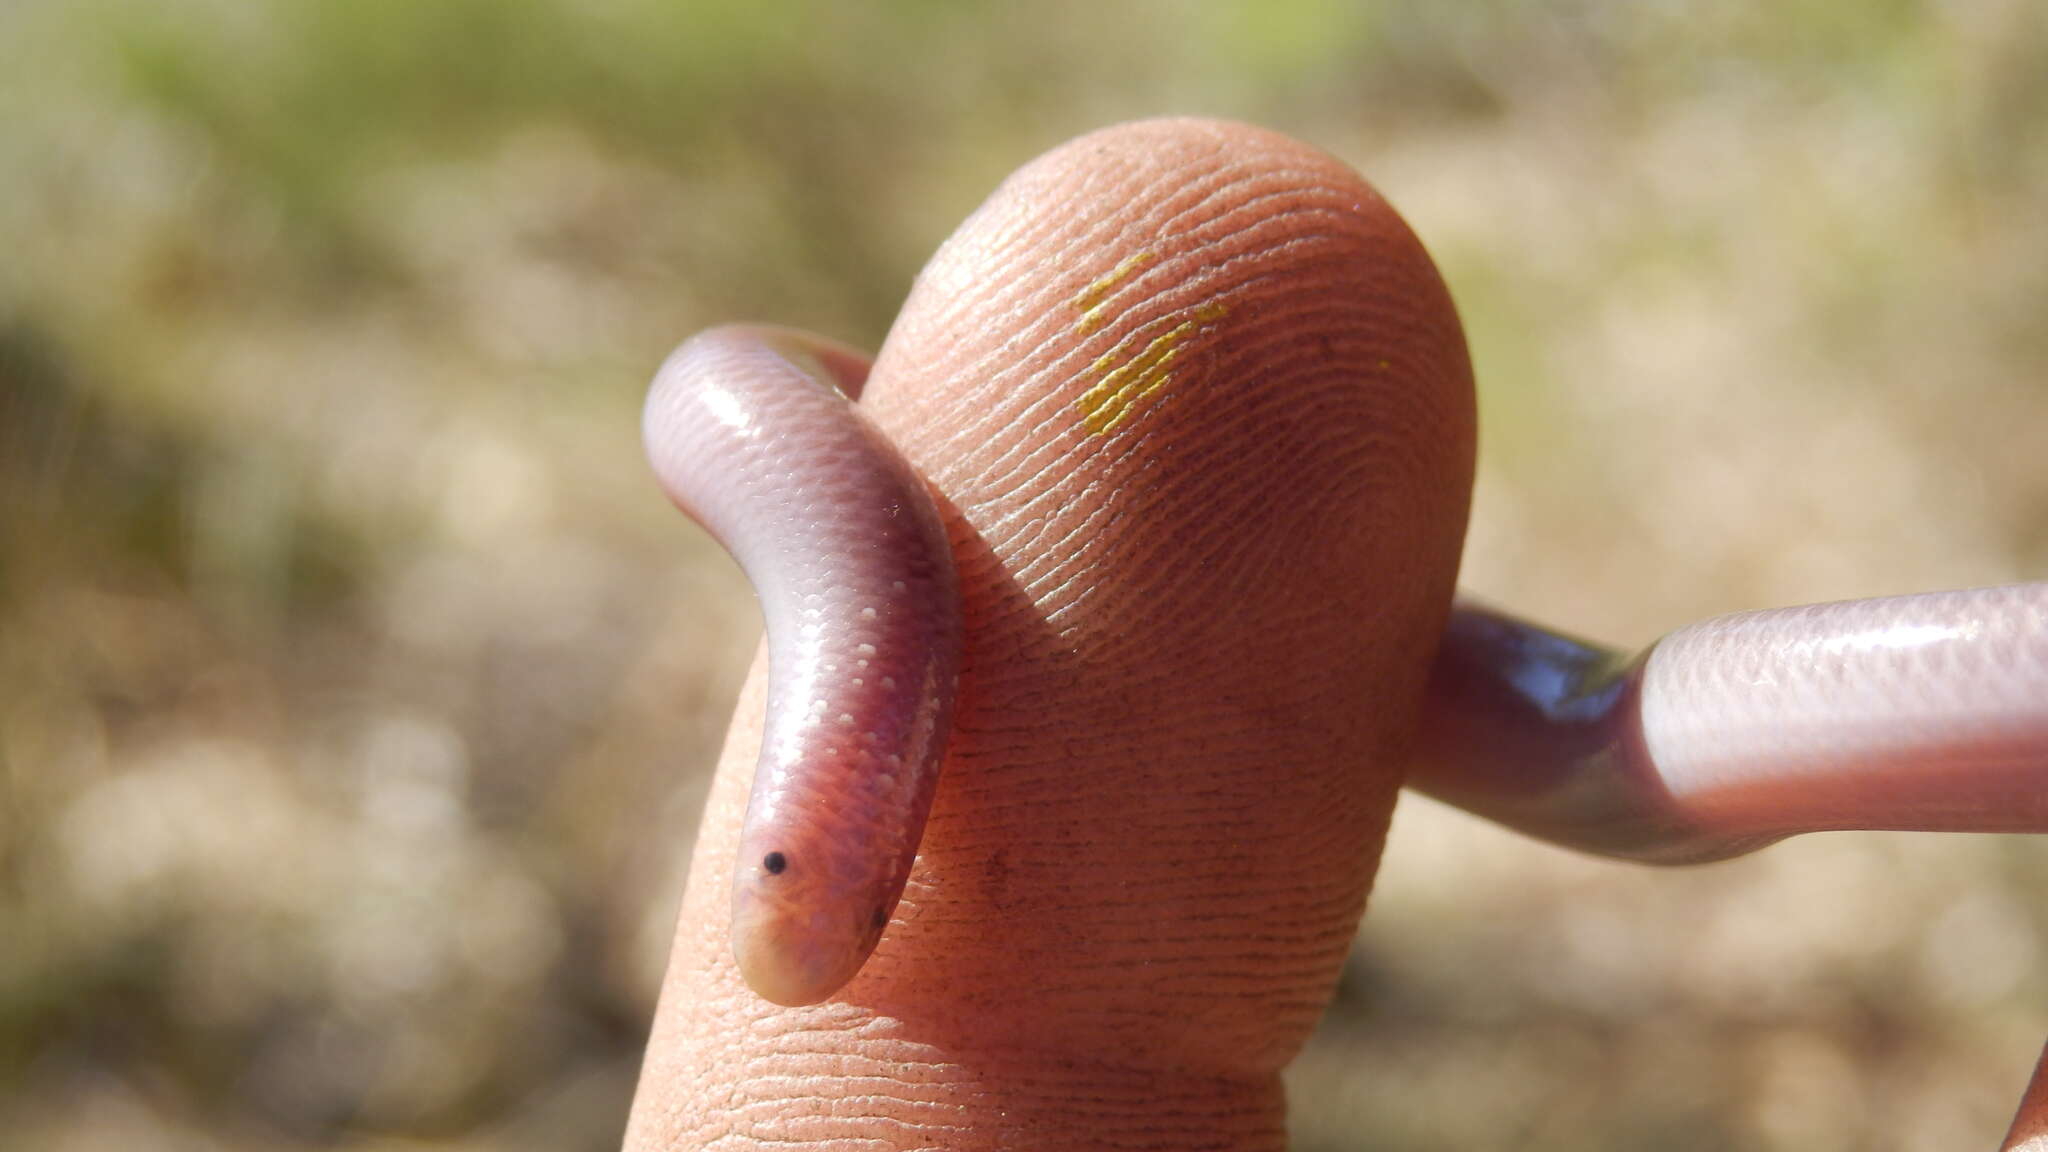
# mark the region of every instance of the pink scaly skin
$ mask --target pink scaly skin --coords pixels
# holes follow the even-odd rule
[[[1666,863],[1698,862],[1738,855],[1799,832],[1851,829],[1999,832],[2048,832],[2048,584],[2036,583],[1816,605],[1722,616],[1681,628],[1633,658],[1465,603],[1453,613],[1435,667],[1410,786],[1533,836],[1596,853]]]
[[[767,733],[756,770],[733,888],[734,950],[746,980],[762,997],[783,1005],[816,1004],[849,980],[873,950],[903,890],[933,797],[959,667],[961,630],[952,554],[930,492],[894,447],[851,403],[866,375],[864,359],[824,343],[781,340],[772,330],[733,328],[708,332],[682,345],[660,370],[645,406],[648,453],[667,492],[735,556],[760,594],[775,678],[769,692]]]

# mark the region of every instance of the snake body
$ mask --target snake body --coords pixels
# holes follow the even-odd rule
[[[707,332],[679,348],[660,371],[646,403],[644,427],[651,458],[666,489],[736,557],[757,589],[766,621],[774,676],[733,891],[733,942],[742,974],[764,998],[790,1005],[818,1002],[849,980],[871,952],[903,890],[932,800],[951,715],[961,647],[959,597],[950,548],[930,491],[889,441],[852,403],[866,368],[826,345],[801,346],[756,328]]]
[[[1843,829],[2005,832],[2048,832],[2048,583],[2028,583],[1739,613],[1688,624],[1633,657],[1471,604],[1461,604],[1449,620],[1424,708],[1411,786],[1523,832],[1585,850],[1654,862],[1685,863],[1729,857],[1801,832]]]

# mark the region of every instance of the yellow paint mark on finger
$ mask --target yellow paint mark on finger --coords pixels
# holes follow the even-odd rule
[[[1225,305],[1211,301],[1182,314],[1179,324],[1153,339],[1134,355],[1123,356],[1126,346],[1120,346],[1100,358],[1091,368],[1102,377],[1077,400],[1076,407],[1089,434],[1104,435],[1127,421],[1133,414],[1136,403],[1160,389],[1173,378],[1172,367],[1186,340],[1206,325],[1227,314]]]
[[[1074,309],[1082,313],[1076,332],[1085,336],[1099,329],[1106,319],[1105,302],[1111,291],[1134,272],[1156,259],[1156,254],[1149,250],[1141,250],[1125,258],[1110,272],[1084,288],[1071,302]]]

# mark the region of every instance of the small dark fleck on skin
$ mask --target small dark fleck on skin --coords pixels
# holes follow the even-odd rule
[[[888,923],[888,911],[886,907],[878,905],[874,910],[871,919],[871,927],[878,932]]]
[[[774,875],[782,873],[787,868],[787,860],[784,854],[778,850],[767,854],[763,859],[762,866],[769,874]]]

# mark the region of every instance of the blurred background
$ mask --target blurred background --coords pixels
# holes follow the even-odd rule
[[[620,1136],[708,767],[758,625],[738,572],[660,498],[639,456],[638,401],[655,364],[686,333],[734,317],[793,322],[874,347],[923,258],[1007,171],[1070,134],[1167,111],[1238,116],[1302,136],[1359,166],[1398,204],[1438,258],[1466,319],[1481,386],[1483,460],[1464,583],[1496,603],[1629,647],[1716,611],[2048,576],[2048,7],[2028,0],[1337,3],[758,4],[741,0],[11,0],[0,5],[0,1138],[6,1149],[612,1149]],[[1291,1074],[1300,1149],[1967,1149],[1996,1142],[2048,1027],[2048,844],[2015,838],[1823,835],[1697,871],[1653,871],[1549,850],[1417,799],[1404,800],[1367,924],[1327,1024]]]

